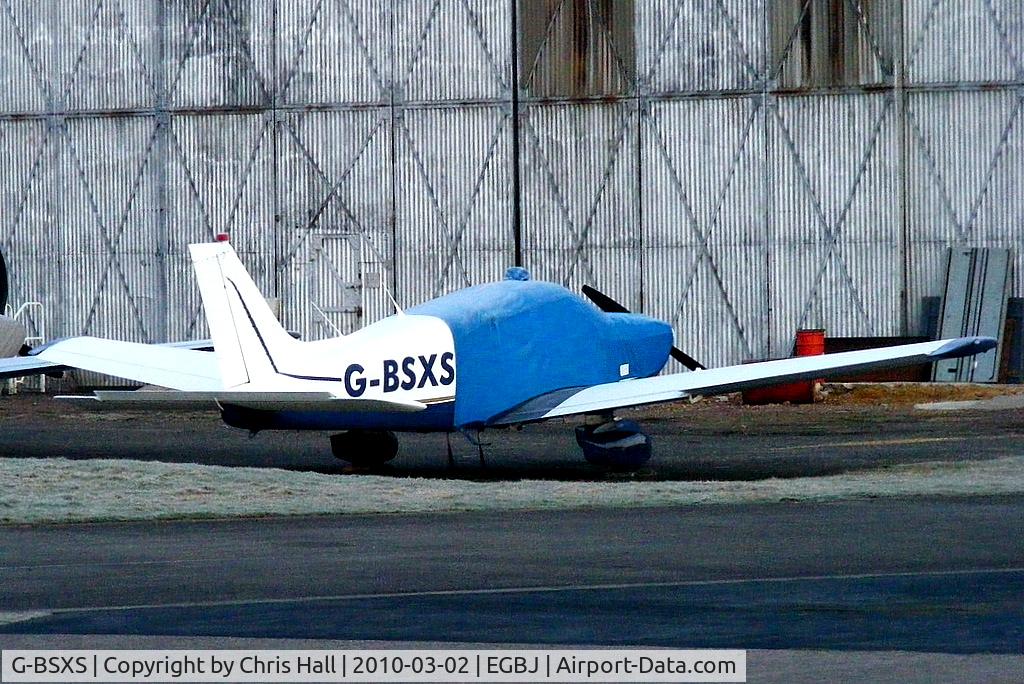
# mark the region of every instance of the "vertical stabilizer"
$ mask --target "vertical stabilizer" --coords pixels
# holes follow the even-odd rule
[[[230,388],[249,383],[260,384],[272,381],[277,374],[277,361],[295,353],[297,343],[280,324],[229,243],[228,242],[194,244],[189,246],[206,316],[225,387]]]

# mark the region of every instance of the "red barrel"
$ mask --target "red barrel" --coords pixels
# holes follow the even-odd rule
[[[811,381],[801,381],[742,391],[744,404],[760,404],[789,402],[794,403],[813,403],[815,396],[814,389],[816,383],[824,383],[823,379]],[[802,329],[797,331],[794,357],[820,355],[825,353],[825,331],[821,329]]]
[[[822,329],[801,329],[796,332],[795,353],[796,357],[806,356],[821,355],[825,353],[825,331]]]
[[[825,331],[822,329],[801,329],[796,331],[795,355],[796,357],[821,355],[825,353]],[[811,394],[813,403],[813,383],[824,384],[825,378],[819,378],[812,382]]]

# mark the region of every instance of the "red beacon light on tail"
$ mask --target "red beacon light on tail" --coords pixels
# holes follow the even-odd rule
[[[226,233],[218,233],[215,237],[215,241],[220,242],[230,242],[230,234]]]

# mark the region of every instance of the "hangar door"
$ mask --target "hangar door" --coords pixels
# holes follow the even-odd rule
[[[321,339],[337,335],[338,331],[349,334],[372,322],[389,314],[389,299],[384,285],[386,276],[385,267],[375,250],[368,247],[360,234],[329,234],[313,237],[307,279],[314,319],[310,320],[311,339]]]

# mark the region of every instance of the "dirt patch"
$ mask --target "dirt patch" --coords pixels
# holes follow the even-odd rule
[[[906,406],[929,402],[982,400],[1005,395],[1014,395],[1024,393],[1024,385],[988,385],[961,383],[827,383],[821,390],[823,402],[828,405],[873,405]]]

